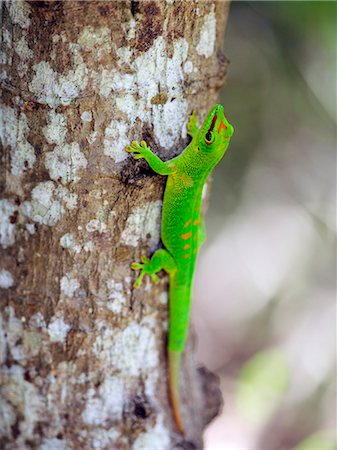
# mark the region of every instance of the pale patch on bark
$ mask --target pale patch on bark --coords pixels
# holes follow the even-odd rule
[[[1,269],[0,272],[0,288],[5,289],[7,289],[13,286],[14,282],[14,280],[12,274],[8,271],[4,269]]]
[[[53,110],[49,112],[49,117],[50,121],[48,125],[43,128],[43,133],[48,143],[53,144],[62,145],[65,140],[67,135],[67,131],[66,120],[64,114],[57,113]]]
[[[98,136],[98,132],[97,131],[93,131],[95,132],[90,133],[88,137],[86,138],[90,145],[94,144],[94,143],[96,140]],[[109,154],[108,156],[110,156]]]
[[[30,49],[24,36],[22,36],[20,40],[17,43],[15,47],[15,50],[18,55],[21,59],[26,60],[31,59],[34,55],[33,51]]]
[[[55,147],[54,151],[47,153],[45,159],[45,166],[49,172],[50,178],[57,181],[61,178],[62,183],[66,184],[70,182],[75,182],[79,181],[80,177],[77,173],[78,171],[87,167],[87,160],[84,155],[80,150],[79,144],[75,142]]]
[[[153,448],[153,449],[168,450],[172,449],[171,445],[170,434],[168,430],[165,426],[163,422],[163,416],[158,414],[156,424],[153,428],[148,429],[145,433],[140,434],[138,438],[135,441],[132,446],[132,450],[147,450]]]
[[[10,201],[6,199],[2,199],[4,200],[0,200],[0,243],[3,248],[6,248],[14,244],[15,240],[15,229],[16,225],[10,222],[10,218],[17,209],[17,207]]]
[[[4,29],[3,32],[3,41],[6,46],[10,48],[11,48],[12,44],[12,39],[13,37],[11,31],[7,29]]]
[[[143,369],[147,373],[148,369],[155,368],[158,363],[159,357],[156,345],[155,335],[148,325],[140,325],[136,323],[129,324],[124,330],[117,332],[103,322],[98,325],[101,330],[94,343],[93,350],[97,357],[103,361],[105,365],[107,364],[116,368],[120,371],[122,375],[126,377],[131,376],[137,377]]]
[[[197,45],[196,49],[199,55],[202,55],[208,58],[213,54],[215,45],[216,31],[216,19],[214,9],[214,5],[212,5],[212,9],[210,13],[204,18],[204,23],[201,29],[199,41]]]
[[[50,323],[48,326],[48,333],[52,342],[64,342],[65,339],[70,329],[71,328],[69,324],[65,323],[63,319],[61,318],[54,318]]]
[[[6,358],[6,356],[7,344],[5,339],[7,336],[7,334],[5,332],[5,327],[4,327],[2,315],[0,313],[0,364],[3,364]],[[0,422],[1,424],[1,420]]]
[[[93,286],[91,289],[92,294],[96,297],[98,306],[104,308],[108,309],[114,313],[118,314],[124,310],[126,304],[126,300],[130,295],[131,281],[131,277],[127,276],[123,278],[123,282],[116,282],[113,278],[106,280],[106,287],[103,285],[98,291]]]
[[[105,130],[104,141],[104,154],[111,157],[117,163],[121,162],[128,157],[127,151],[126,153],[125,148],[130,142],[129,133],[129,125],[122,121],[115,120],[113,119]]]
[[[70,274],[69,273],[67,274],[61,278],[60,283],[60,287],[63,294],[67,297],[73,297],[74,295],[76,290],[80,288],[80,284],[79,282],[76,278],[72,278]]]
[[[23,346],[21,342],[23,335],[22,321],[16,317],[13,307],[5,307],[5,313],[7,316],[7,322],[4,326],[4,329],[7,334],[7,346],[10,353],[14,360],[19,361],[23,359]]]
[[[34,224],[27,223],[25,226],[25,227],[30,235],[32,235],[36,234],[36,229]]]
[[[59,186],[56,191],[56,194],[59,199],[64,202],[65,207],[71,210],[73,210],[77,205],[78,194],[70,193],[68,189],[63,186]]]
[[[168,303],[168,292],[164,291],[160,294],[159,299],[160,304],[167,305]]]
[[[50,439],[45,439],[43,440],[41,445],[38,450],[70,450],[70,448],[65,440],[61,439],[53,438],[48,438]]]
[[[26,135],[29,131],[29,129],[26,116],[21,112],[18,118],[15,111],[13,108],[6,106],[2,106],[2,116],[0,132],[0,137],[3,144],[5,147],[7,145],[11,147],[11,173],[15,176],[20,176],[28,168],[32,168],[36,160],[34,149],[31,144],[27,140]]]
[[[13,406],[8,402],[5,399],[1,394],[0,397],[0,402],[1,406],[0,417],[1,418],[0,423],[0,434],[1,436],[6,438],[10,438],[12,434],[12,426],[15,424],[16,420],[16,413]]]
[[[81,114],[81,118],[83,122],[91,122],[93,117],[91,111],[85,111]]]
[[[80,253],[81,249],[81,245],[77,244],[74,237],[71,233],[67,233],[61,237],[60,240],[60,245],[64,248],[70,249],[71,250],[75,253]]]
[[[112,45],[111,36],[111,30],[105,27],[101,28],[95,28],[91,26],[86,26],[83,30],[77,41],[81,46],[86,47],[96,47],[96,60],[98,60],[105,54],[111,52]]]
[[[192,73],[193,71],[193,65],[192,61],[188,60],[189,61],[186,61],[183,67],[184,68],[184,72],[188,74]]]
[[[133,39],[135,38],[136,34],[137,23],[135,19],[133,18],[132,18],[127,22],[122,24],[122,27],[126,36],[126,37],[128,40]]]
[[[108,295],[109,302],[108,300],[107,305],[107,306],[112,312],[117,313],[121,313],[122,309],[126,302],[126,299],[124,295],[124,291],[123,284],[121,283],[116,282],[112,279],[111,279],[107,281],[107,286],[109,290]]]
[[[16,442],[17,448],[25,448],[20,446],[23,445],[25,440],[33,438],[35,425],[41,420],[41,414],[44,404],[44,399],[39,393],[37,388],[31,383],[24,380],[24,369],[18,365],[14,365],[9,368],[3,368],[2,381],[4,384],[2,387],[2,394],[6,402],[8,402],[14,406],[16,412],[19,412],[21,416],[20,425],[20,435]],[[21,395],[23,391],[25,395]]]
[[[107,97],[113,92],[116,99],[116,105],[128,118],[130,123],[134,123],[137,116],[143,123],[150,122],[154,123],[154,133],[157,141],[163,148],[170,148],[181,136],[186,138],[186,131],[183,125],[186,119],[188,105],[184,97],[183,87],[184,73],[182,65],[187,60],[189,44],[185,39],[178,39],[173,44],[173,56],[168,58],[166,40],[160,36],[155,41],[150,49],[132,61],[130,51],[123,51],[122,47],[118,52],[122,63],[129,63],[134,73],[119,73],[114,70],[110,71],[103,70],[101,78],[100,92],[102,96]],[[114,158],[117,163],[126,159],[125,147],[130,141],[130,131],[128,126],[124,121],[112,120],[105,133],[105,140],[104,144],[105,154]],[[167,97],[166,101],[161,104],[154,104],[152,99],[164,92]]]
[[[44,328],[46,327],[46,323],[43,316],[40,312],[38,312],[32,316],[29,322],[29,325],[34,328]]]
[[[88,232],[92,232],[97,231],[101,233],[103,233],[106,229],[107,227],[105,223],[97,219],[93,219],[86,224],[86,229]]]
[[[158,244],[160,236],[160,218],[162,202],[161,199],[153,202],[150,202],[141,207],[135,208],[127,220],[126,226],[121,235],[121,242],[127,245],[137,247],[139,240],[146,240],[151,250],[154,250]]]
[[[90,252],[94,247],[94,244],[92,240],[91,240],[87,242],[86,242],[83,247],[83,248],[86,252]]]
[[[41,339],[40,335],[34,332],[23,328],[23,320],[15,316],[15,310],[11,307],[6,307],[4,310],[7,320],[1,325],[3,330],[6,334],[6,338],[1,346],[0,352],[1,358],[5,358],[6,354],[6,349],[14,360],[24,364],[31,358],[35,356],[39,353],[41,346]]]
[[[112,428],[108,429],[100,428],[95,428],[97,429],[91,431],[90,436],[91,434],[91,444],[93,449],[96,450],[102,450],[108,448],[114,448],[113,445],[120,436],[120,434],[116,429]]]
[[[87,400],[85,408],[82,414],[82,417],[85,423],[92,425],[106,426],[112,421],[121,419],[123,411],[124,388],[124,384],[122,379],[116,376],[107,376],[99,387],[97,393],[95,389],[89,389],[87,393]]]
[[[62,362],[56,366],[54,373],[49,373],[46,378],[42,378],[34,366],[26,366],[26,362],[24,362],[25,368],[14,364],[9,370],[5,365],[2,369],[0,380],[2,396],[1,401],[1,406],[8,404],[12,404],[16,413],[15,421],[17,421],[20,434],[14,437],[12,434],[12,430],[7,423],[6,432],[2,436],[6,436],[15,444],[15,448],[22,449],[26,448],[26,440],[41,441],[36,425],[42,421],[48,425],[48,434],[49,438],[44,438],[42,444],[48,445],[55,444],[55,449],[60,442],[56,437],[62,430],[60,415],[56,402],[50,400],[54,398],[59,398],[61,402],[65,401],[66,390],[68,379],[71,384],[77,382],[74,376],[75,364]],[[42,344],[41,339],[44,335],[34,333]],[[7,418],[11,419],[10,412],[7,407]],[[39,392],[42,385],[44,389],[43,395]],[[26,380],[28,376],[34,380],[31,382]],[[3,424],[0,419],[0,431]],[[44,357],[50,357],[48,352]],[[42,448],[37,443],[36,448]],[[57,372],[57,378],[53,375]],[[44,349],[49,349],[49,347],[44,347]]]
[[[133,56],[133,51],[131,48],[125,47],[121,47],[116,49],[116,52],[118,56],[121,63],[124,64],[128,64],[131,62],[132,54]]]
[[[64,186],[57,187],[55,183],[50,181],[40,183],[34,187],[31,193],[32,200],[23,202],[20,208],[21,213],[25,216],[30,218],[34,221],[45,225],[52,226],[59,221],[66,208],[71,209],[75,208],[77,201],[77,195],[70,193]]]
[[[109,71],[107,69],[103,69],[101,74],[100,87],[100,94],[104,97],[108,97],[113,91],[122,90],[133,93],[137,92],[137,87],[135,84],[135,76],[131,74],[125,73],[127,74],[116,72],[115,70]]]
[[[60,105],[69,105],[72,101],[78,97],[79,93],[85,89],[88,81],[88,70],[86,66],[83,62],[77,64],[75,69],[71,70],[65,75],[61,75],[53,71],[48,62],[42,61],[34,66],[35,74],[29,86],[30,91],[34,94],[40,103],[49,105],[50,107],[54,108]]]
[[[12,0],[6,2],[9,13],[13,24],[17,24],[21,27],[25,29],[29,28],[31,22],[29,17],[31,12],[30,6],[27,1],[21,0]]]

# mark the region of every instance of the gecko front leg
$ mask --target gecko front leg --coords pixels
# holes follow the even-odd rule
[[[133,262],[131,266],[132,270],[141,270],[141,272],[134,284],[135,289],[139,287],[143,278],[146,274],[150,275],[154,283],[158,283],[160,278],[156,275],[160,270],[164,269],[167,273],[171,274],[177,270],[176,262],[168,251],[164,249],[158,249],[152,256],[150,260],[144,256],[140,259],[144,262],[142,263]]]
[[[169,165],[167,162],[162,161],[159,157],[155,155],[147,145],[145,141],[141,141],[140,144],[134,140],[130,145],[126,147],[126,151],[133,154],[134,159],[139,159],[144,158],[148,163],[152,169],[152,170],[161,175],[168,175],[173,173],[173,169]]]

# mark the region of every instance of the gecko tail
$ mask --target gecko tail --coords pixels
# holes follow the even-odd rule
[[[181,356],[181,352],[168,351],[168,385],[169,397],[173,413],[174,420],[179,431],[184,435],[184,428],[181,414],[180,403],[180,397],[179,380],[180,376]]]

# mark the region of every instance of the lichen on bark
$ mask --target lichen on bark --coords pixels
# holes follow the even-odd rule
[[[123,149],[132,140],[145,140],[165,160],[180,152],[188,141],[186,126],[191,111],[196,108],[200,119],[214,102],[226,70],[226,60],[221,51],[228,6],[227,2],[123,1],[57,1],[53,2],[16,0],[2,3],[1,127],[0,274],[0,361],[1,367],[0,448],[80,449],[202,448],[202,429],[219,407],[218,395],[205,396],[205,380],[213,380],[197,372],[192,340],[188,345],[182,374],[183,408],[187,431],[185,438],[177,433],[168,404],[166,382],[167,280],[164,276],[157,287],[147,281],[140,290],[133,290],[134,275],[130,269],[130,262],[160,246],[160,210],[165,179],[151,173],[144,162],[135,163]]]

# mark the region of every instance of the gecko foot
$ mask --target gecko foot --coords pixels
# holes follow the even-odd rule
[[[129,153],[133,153],[133,155],[134,159],[138,159],[145,158],[151,151],[149,147],[147,145],[145,141],[141,141],[140,144],[138,142],[134,141],[131,144],[126,147],[126,151]]]
[[[141,270],[141,272],[138,277],[134,284],[134,287],[137,288],[139,287],[142,281],[143,277],[148,273],[151,277],[152,281],[156,284],[159,282],[159,278],[156,274],[156,272],[152,266],[151,261],[146,256],[142,256],[141,259],[143,263],[132,262],[131,267],[134,270]]]

